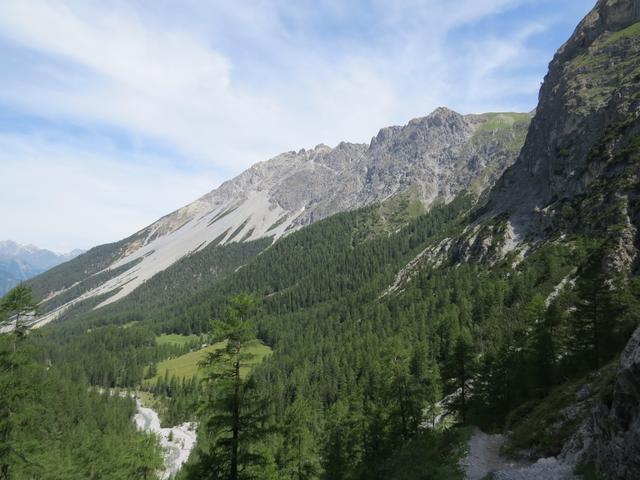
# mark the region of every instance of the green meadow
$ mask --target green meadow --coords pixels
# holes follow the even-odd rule
[[[218,349],[224,348],[225,342],[220,342],[177,357],[158,362],[157,367],[157,375],[144,382],[153,386],[159,377],[163,377],[168,373],[168,378],[175,376],[179,378],[190,378],[195,375],[199,377],[203,374],[197,365],[206,358],[207,353],[213,352]],[[246,353],[255,355],[253,358],[241,367],[243,375],[247,374],[252,366],[263,361],[263,359],[271,353],[271,349],[267,346],[258,341],[248,347]],[[165,343],[186,344],[198,338],[197,336],[164,335],[156,338],[159,343]]]

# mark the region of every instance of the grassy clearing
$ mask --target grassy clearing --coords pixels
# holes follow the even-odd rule
[[[515,113],[507,112],[505,113],[488,113],[480,116],[486,120],[478,127],[478,132],[490,132],[511,129],[516,122],[529,122],[531,117],[528,113]]]
[[[190,378],[195,375],[199,377],[203,374],[198,367],[198,363],[204,359],[207,353],[211,352],[224,347],[224,343],[220,342],[206,347],[177,357],[157,363],[157,375],[145,381],[146,384],[153,385],[159,377],[163,377],[168,374],[169,377],[175,376],[179,378]],[[257,341],[248,347],[247,352],[256,356],[253,359],[241,367],[242,374],[245,375],[249,372],[251,367],[263,361],[263,359],[271,353],[272,349]]]
[[[636,22],[627,28],[612,34],[607,38],[604,44],[609,45],[619,42],[621,40],[628,38],[636,37],[640,36],[640,22]]]
[[[379,208],[380,219],[378,223],[374,228],[374,235],[393,232],[405,225],[410,221],[427,212],[422,200],[420,192],[418,187],[413,187],[406,192],[392,196],[381,204]]]
[[[198,340],[200,338],[195,335],[164,334],[163,334],[156,337],[156,345],[172,345],[183,346]]]

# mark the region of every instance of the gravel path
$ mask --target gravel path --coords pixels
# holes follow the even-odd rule
[[[476,429],[469,442],[469,450],[467,455],[459,462],[464,471],[466,480],[481,480],[491,473],[494,480],[576,480],[582,478],[573,474],[573,466],[562,463],[555,458],[543,458],[532,464],[507,459],[500,454],[500,450],[507,441],[507,436],[500,434],[490,435]]]
[[[516,462],[508,460],[500,455],[500,450],[507,440],[506,436],[501,434],[489,435],[476,428],[469,442],[469,449],[468,453],[460,463],[465,473],[465,480],[480,480],[490,473],[500,470],[516,468],[522,466]]]
[[[551,458],[544,458],[540,459],[535,463],[529,466],[512,470],[502,471],[496,472],[493,476],[494,480],[576,480],[582,478],[573,474],[573,466],[562,463],[552,456]]]

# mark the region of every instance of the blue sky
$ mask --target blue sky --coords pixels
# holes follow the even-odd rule
[[[595,0],[342,0],[205,1],[201,0],[89,1],[2,0],[0,8],[0,237],[63,251],[118,240],[200,196],[252,164],[284,151],[346,141],[368,142],[382,126],[401,124],[443,105],[466,114],[493,111],[529,111],[535,107],[539,88],[553,54],[592,6]]]

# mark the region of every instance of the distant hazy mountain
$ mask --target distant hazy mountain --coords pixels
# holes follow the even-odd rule
[[[0,296],[4,294],[20,282],[33,277],[47,270],[52,267],[69,260],[84,252],[77,249],[65,254],[58,254],[46,249],[41,249],[33,245],[23,245],[10,240],[0,241]]]

